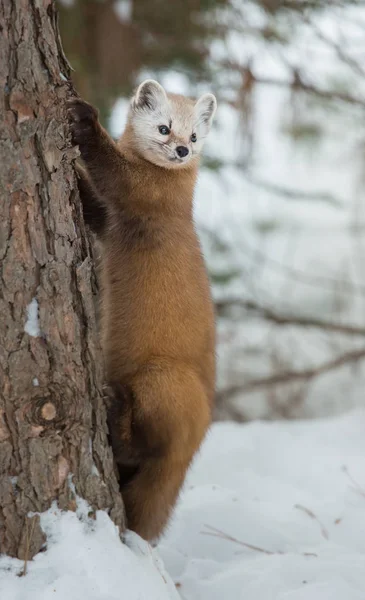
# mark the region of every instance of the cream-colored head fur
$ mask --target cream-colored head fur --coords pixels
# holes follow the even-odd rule
[[[210,129],[217,105],[215,96],[209,93],[205,94],[196,101],[180,95],[166,93],[163,87],[157,82],[153,80],[145,80],[138,88],[132,100],[129,115],[129,122],[133,129],[136,148],[145,159],[159,166],[167,168],[184,168],[200,155],[205,139]]]

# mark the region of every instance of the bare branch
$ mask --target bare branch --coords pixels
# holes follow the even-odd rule
[[[329,101],[339,101],[364,108],[365,104],[365,100],[355,96],[342,92],[331,90],[327,90],[316,87],[313,83],[306,82],[300,77],[298,77],[295,82],[295,86],[308,93]],[[264,85],[271,85],[281,87],[293,87],[293,83],[288,81],[261,77],[256,79],[255,77],[256,83]]]
[[[318,97],[325,100],[342,102],[363,108],[365,107],[365,99],[344,92],[320,88],[308,81],[305,81],[302,76],[298,71],[295,71],[295,76],[292,80],[258,76],[252,73],[251,74],[256,84],[267,85],[292,89],[299,89],[307,93]],[[229,60],[227,61],[223,61],[219,64],[223,69],[227,69],[239,71],[241,73],[248,67],[246,66]]]
[[[332,360],[325,362],[318,366],[302,370],[295,370],[278,373],[265,377],[251,380],[246,383],[238,385],[233,385],[217,393],[217,401],[221,402],[231,396],[250,392],[263,388],[274,385],[305,381],[316,377],[350,363],[358,361],[365,358],[365,348],[353,350]]]
[[[293,188],[282,186],[275,183],[259,179],[247,173],[246,177],[249,182],[259,187],[278,195],[282,198],[284,198],[308,201],[321,201],[337,207],[343,207],[344,202],[329,193],[321,191],[310,191],[310,192]]]
[[[295,11],[300,13],[305,10],[308,9],[318,10],[322,8],[328,8],[330,4],[332,7],[341,8],[345,6],[351,5],[356,6],[364,6],[363,0],[280,0],[280,7]]]
[[[296,283],[301,283],[317,289],[332,291],[341,283],[341,294],[353,297],[358,297],[362,298],[365,294],[365,285],[360,283],[355,283],[348,279],[345,280],[338,278],[321,275],[311,274],[291,266],[284,264],[279,260],[270,257],[263,251],[249,243],[245,238],[241,237],[239,242],[241,247],[245,252],[246,258],[260,264],[263,263],[269,268],[277,272],[284,273],[289,277],[295,279]],[[221,242],[219,232],[213,230],[202,223],[199,223],[199,230],[214,239]],[[351,231],[356,233],[356,228],[350,227]],[[362,224],[359,224],[358,232],[361,231]]]
[[[313,327],[329,331],[345,334],[365,336],[365,328],[356,326],[332,322],[326,321],[312,317],[308,317],[297,315],[285,315],[276,313],[269,308],[262,306],[251,301],[240,298],[226,298],[216,301],[215,305],[218,311],[234,306],[239,306],[248,311],[255,311],[260,316],[279,325],[290,325],[304,327]]]
[[[318,38],[333,49],[336,53],[339,59],[346,64],[362,78],[365,76],[365,71],[357,61],[351,56],[346,53],[341,46],[334,41],[328,38],[321,30],[312,19],[301,13],[301,17],[304,22],[313,30]]]

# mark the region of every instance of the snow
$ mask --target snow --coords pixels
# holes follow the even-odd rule
[[[62,512],[54,506],[41,516],[41,524],[48,537],[48,547],[46,551],[37,555],[33,561],[28,564],[26,577],[18,577],[25,565],[22,561],[5,557],[0,557],[0,598],[7,600],[80,600],[84,598],[88,600],[119,600],[123,597],[132,600],[178,600],[177,592],[155,550],[133,533],[127,535],[127,545],[121,543],[118,531],[105,512],[97,512],[95,521],[85,517],[85,506],[76,512]]]
[[[365,596],[365,420],[365,411],[359,409],[347,415],[330,419],[306,421],[258,422],[248,424],[220,423],[213,426],[189,475],[169,530],[156,549],[131,532],[127,533],[126,545],[121,543],[116,528],[105,512],[97,512],[95,520],[88,518],[88,505],[79,499],[77,512],[61,512],[55,506],[41,516],[41,524],[48,537],[48,548],[29,563],[26,577],[18,577],[24,566],[20,560],[0,557],[0,597],[9,600],[118,600],[125,598],[132,600],[241,600],[363,600]]]
[[[257,422],[243,425],[223,423],[214,426],[190,475],[170,530],[158,548],[169,572],[177,585],[182,598],[190,600],[220,600],[224,598],[250,600],[363,600],[365,596],[365,541],[363,533],[365,525],[365,411],[359,411],[334,419],[297,422]]]
[[[130,22],[132,14],[133,7],[132,2],[132,0],[118,0],[114,5],[114,9],[117,15],[123,23],[124,22]]]
[[[38,313],[38,303],[36,298],[33,298],[29,305],[27,307],[27,320],[24,327],[24,331],[29,335],[33,337],[38,337],[42,334],[39,326]]]

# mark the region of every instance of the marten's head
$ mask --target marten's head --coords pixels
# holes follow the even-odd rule
[[[209,93],[203,95],[196,101],[183,96],[172,94],[167,94],[162,86],[154,80],[145,80],[138,88],[132,100],[129,115],[129,122],[133,130],[133,135],[137,151],[147,160],[159,166],[167,168],[183,168],[193,164],[201,152],[206,137],[210,129],[217,105],[215,96]]]

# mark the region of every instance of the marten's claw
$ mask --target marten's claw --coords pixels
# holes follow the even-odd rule
[[[82,158],[86,150],[87,145],[91,143],[97,133],[99,126],[97,110],[91,105],[84,101],[78,98],[73,98],[67,102],[67,111],[73,143],[79,146]]]

